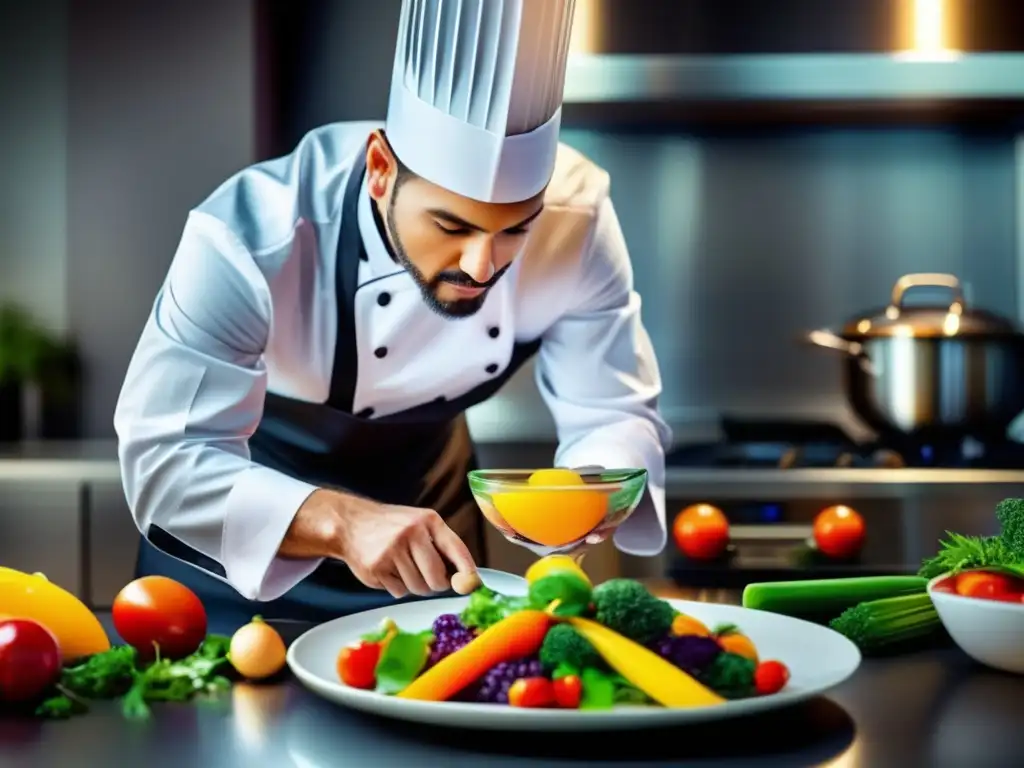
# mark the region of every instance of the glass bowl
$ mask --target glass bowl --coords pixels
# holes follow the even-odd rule
[[[647,482],[647,469],[613,469],[578,472],[566,469],[516,470],[472,470],[468,475],[470,488],[485,518],[511,542],[524,547],[540,556],[578,552],[588,544],[602,541],[633,513],[641,498]]]

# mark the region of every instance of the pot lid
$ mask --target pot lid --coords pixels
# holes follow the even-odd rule
[[[959,280],[954,275],[934,274],[915,274],[902,277],[894,286],[890,304],[882,310],[853,319],[843,327],[842,335],[847,338],[894,337],[920,338],[934,337],[1001,336],[1021,334],[1022,330],[1017,323],[991,312],[969,308],[965,305]],[[951,295],[948,302],[923,305],[907,305],[903,299],[908,290],[919,287],[947,288]]]

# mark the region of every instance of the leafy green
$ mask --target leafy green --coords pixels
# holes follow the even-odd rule
[[[580,677],[580,672],[578,668],[570,664],[564,662],[557,665],[551,673],[552,680],[557,680],[564,677],[575,676]]]
[[[230,667],[227,656],[231,638],[219,635],[209,635],[193,654],[179,660],[163,659],[158,656],[150,663],[142,662],[136,650],[129,645],[117,646],[64,669],[54,695],[41,703],[36,710],[36,716],[48,718],[63,718],[88,711],[86,700],[122,698],[122,713],[130,719],[146,719],[150,713],[149,703],[160,701],[184,702],[197,695],[219,691],[231,685],[224,674]]]
[[[613,677],[596,668],[588,668],[583,670],[580,676],[582,684],[582,697],[580,703],[580,710],[600,710],[613,708],[616,700],[616,683]]]
[[[652,699],[622,676],[616,674],[611,677],[615,686],[615,702],[623,704],[649,704],[653,703]]]
[[[389,695],[398,693],[406,688],[419,674],[427,662],[433,637],[429,631],[417,633],[408,633],[399,631],[392,637],[384,648],[375,670],[377,684],[376,692]]]
[[[501,595],[486,587],[480,587],[471,594],[467,606],[460,615],[460,619],[464,626],[471,629],[476,628],[482,630],[487,629],[513,613],[530,607],[530,602],[528,598],[517,598]]]
[[[529,586],[529,601],[534,608],[544,610],[556,600],[558,604],[550,611],[554,614],[561,616],[581,616],[587,612],[591,603],[592,589],[589,583],[574,573],[555,573],[537,580]]]
[[[947,539],[940,542],[940,550],[936,555],[924,561],[919,571],[920,576],[930,579],[946,573],[958,573],[965,570],[978,569],[1001,570],[1024,579],[1024,561],[1013,553],[1001,536],[979,537],[971,537],[947,531]]]

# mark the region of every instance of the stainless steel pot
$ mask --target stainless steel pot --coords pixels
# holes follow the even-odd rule
[[[966,307],[959,279],[949,274],[911,274],[898,279],[893,289],[890,304],[882,310],[852,319],[839,331],[815,330],[806,339],[816,346],[840,352],[845,356],[844,377],[846,396],[854,412],[876,432],[929,439],[972,437],[980,439],[1004,439],[1008,425],[1024,410],[1024,333],[1016,323],[991,313]],[[952,297],[947,305],[909,306],[903,301],[908,290],[921,287],[949,289]]]

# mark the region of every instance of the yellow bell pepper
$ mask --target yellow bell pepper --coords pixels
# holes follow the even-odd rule
[[[663,706],[674,708],[691,708],[723,704],[726,700],[677,667],[643,646],[592,620],[581,618],[568,618],[570,623],[595,649],[612,668],[649,697]]]
[[[74,595],[49,581],[42,574],[27,574],[7,568],[0,567],[0,610],[6,617],[31,619],[49,629],[57,639],[65,663],[111,649],[111,645],[106,632],[96,616]]]

